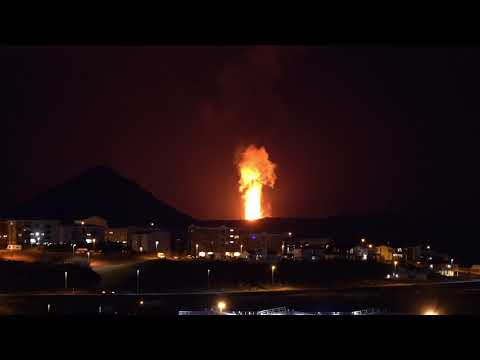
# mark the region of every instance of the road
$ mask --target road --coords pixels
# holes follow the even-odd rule
[[[351,287],[335,288],[312,288],[290,287],[282,287],[266,289],[221,289],[184,291],[144,292],[138,294],[135,292],[125,292],[112,294],[108,292],[105,295],[100,292],[88,291],[66,291],[36,292],[0,293],[0,297],[33,296],[122,296],[167,296],[190,295],[228,295],[254,293],[288,293],[286,292],[296,293],[301,292],[306,293],[311,292],[334,291],[356,290],[368,288],[410,287],[418,286],[422,287],[465,284],[480,284],[480,279],[473,279],[471,280],[445,281],[431,282],[405,283],[390,283],[371,285],[364,285]],[[110,265],[117,267],[128,267],[124,264],[122,265]]]

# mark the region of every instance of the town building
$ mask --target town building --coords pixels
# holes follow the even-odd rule
[[[379,260],[383,262],[389,263],[393,261],[394,259],[394,250],[392,247],[385,245],[378,245],[380,246],[376,246],[376,252],[379,256]]]
[[[154,253],[163,254],[163,256],[171,256],[171,235],[168,231],[145,229],[145,230],[139,231],[132,233],[131,238],[131,249],[136,252],[149,253]]]
[[[188,232],[191,255],[198,258],[223,259],[240,258],[248,258],[256,261],[263,260],[269,261],[275,258],[279,258],[285,253],[294,249],[291,245],[291,233],[281,233],[253,232],[248,229],[223,225],[217,226],[206,226],[190,225]]]
[[[39,219],[9,219],[0,221],[0,243],[2,247],[14,247],[18,248],[28,246],[44,245],[58,242],[58,232],[59,220]]]
[[[79,247],[87,247],[95,249],[96,246],[99,246],[105,242],[105,233],[108,225],[106,220],[97,216],[89,217],[89,218],[74,220],[73,224],[62,224],[59,228],[59,244],[74,244]]]
[[[130,236],[128,235],[132,233],[132,229],[128,227],[108,227],[105,232],[105,240],[107,243],[111,243],[122,244],[125,248],[130,247],[129,244]]]

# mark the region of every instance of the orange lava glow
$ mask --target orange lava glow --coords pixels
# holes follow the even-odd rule
[[[276,180],[275,170],[276,165],[269,160],[269,155],[264,147],[258,148],[251,144],[242,154],[238,166],[240,178],[239,183],[239,190],[242,194],[244,202],[244,218],[247,220],[256,220],[269,215],[263,206],[262,191],[263,185],[268,186],[273,188]]]

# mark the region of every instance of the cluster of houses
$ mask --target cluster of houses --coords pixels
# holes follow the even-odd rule
[[[171,251],[171,233],[160,228],[152,222],[143,227],[133,226],[121,227],[109,225],[106,219],[97,216],[75,220],[70,223],[65,223],[58,220],[38,219],[8,219],[0,221],[0,249],[21,250],[25,248],[39,246],[52,247],[65,245],[72,246],[74,250],[89,249],[95,250],[103,248],[105,244],[117,245],[117,248],[126,249],[138,252],[162,252],[168,255]]]
[[[403,276],[401,269],[408,267],[421,268],[448,276],[457,276],[459,268],[448,255],[434,251],[429,245],[397,248],[386,245],[375,245],[363,238],[357,245],[350,248],[339,248],[331,237],[306,237],[298,236],[290,231],[270,232],[243,226],[224,223],[215,226],[206,224],[191,224],[184,232],[184,236],[180,239],[170,231],[160,227],[154,222],[149,222],[142,226],[128,226],[122,227],[110,225],[106,219],[95,216],[66,223],[56,220],[34,219],[6,219],[0,221],[0,249],[21,250],[26,247],[45,246],[73,246],[74,251],[84,249],[100,249],[106,245],[115,245],[120,249],[141,253],[153,253],[160,257],[180,256],[197,259],[222,260],[240,260],[274,262],[284,259],[295,261],[321,261],[339,259],[355,261],[375,261],[392,265],[393,273],[386,275],[395,278]],[[180,240],[184,243],[180,247],[175,246],[175,242]]]

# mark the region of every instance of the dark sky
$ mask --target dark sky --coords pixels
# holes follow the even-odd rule
[[[98,164],[107,164],[152,192],[160,199],[197,218],[239,218],[242,213],[234,157],[240,147],[253,144],[265,146],[278,167],[276,188],[268,192],[273,216],[326,216],[347,213],[364,213],[397,210],[406,211],[435,208],[456,201],[478,197],[480,178],[478,169],[480,97],[480,48],[333,47],[183,47],[6,47],[0,48],[0,104],[2,165],[0,196],[2,207],[12,205]]]

